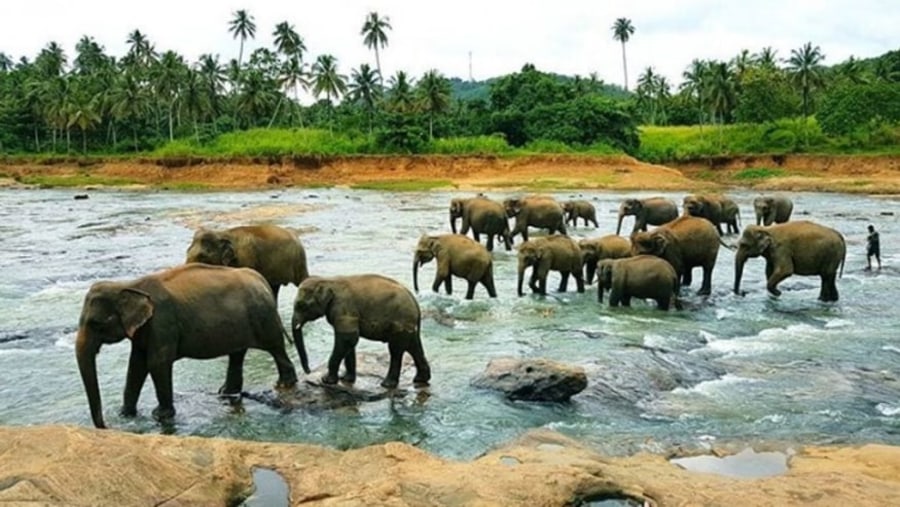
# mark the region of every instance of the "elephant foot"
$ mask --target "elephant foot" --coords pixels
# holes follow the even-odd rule
[[[336,374],[327,374],[323,376],[320,379],[323,384],[328,385],[334,385],[338,383],[338,378]]]
[[[132,418],[137,416],[137,411],[136,407],[123,407],[119,411],[120,416],[127,418]]]
[[[241,389],[239,386],[238,388],[230,387],[226,384],[219,388],[218,393],[219,397],[241,397]]]
[[[385,388],[388,389],[394,389],[398,387],[399,381],[396,379],[389,379],[387,378],[382,381],[380,385]]]
[[[429,386],[429,380],[431,380],[427,377],[418,377],[418,376],[413,379],[413,383],[414,387],[419,388],[425,387]]]
[[[280,380],[276,383],[275,388],[277,390],[289,390],[296,386],[297,382],[297,378],[293,378],[295,379]]]
[[[356,380],[356,375],[351,375],[345,374],[341,376],[339,380],[343,383],[352,384],[354,384]]]
[[[156,407],[152,412],[152,416],[159,421],[171,421],[174,417],[176,412],[174,407]]]

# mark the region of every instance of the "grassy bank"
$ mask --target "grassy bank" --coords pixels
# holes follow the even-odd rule
[[[824,134],[813,117],[805,122],[801,119],[787,119],[765,124],[741,124],[721,126],[712,125],[700,126],[679,126],[667,127],[645,126],[640,129],[641,145],[636,157],[644,161],[658,163],[689,161],[703,158],[766,154],[787,154],[798,153],[838,155],[842,154],[853,155],[867,154],[878,155],[900,155],[900,128],[879,127],[845,136],[831,137]]]

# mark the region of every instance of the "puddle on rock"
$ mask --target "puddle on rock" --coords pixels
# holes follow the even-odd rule
[[[708,455],[671,459],[670,462],[692,472],[711,473],[738,478],[759,478],[780,475],[788,471],[787,460],[789,455],[781,452],[756,452],[749,447],[739,453],[721,458]]]
[[[253,467],[253,493],[241,504],[241,507],[289,507],[289,489],[287,484],[283,477],[275,471],[270,469],[259,467]]]

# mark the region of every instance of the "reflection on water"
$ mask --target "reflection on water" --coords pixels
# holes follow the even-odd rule
[[[900,344],[897,339],[900,256],[892,253],[900,242],[896,216],[881,214],[897,207],[893,199],[806,193],[794,195],[796,218],[813,219],[841,231],[847,238],[848,256],[837,305],[817,303],[818,278],[793,277],[780,284],[785,294],[777,300],[765,294],[764,261],[751,258],[744,272],[745,298],[732,295],[733,254],[723,248],[713,276],[713,294],[705,300],[687,295],[687,311],[662,313],[638,302],[632,309],[610,309],[597,304],[595,292],[515,297],[516,252],[494,251],[497,300],[488,300],[480,287],[475,300],[421,291],[425,349],[433,367],[433,379],[427,400],[411,396],[367,402],[348,409],[287,411],[247,398],[241,411],[232,409],[215,395],[224,375],[226,360],[180,361],[175,366],[176,433],[249,439],[320,443],[343,449],[392,440],[403,440],[448,457],[472,457],[533,427],[550,427],[614,453],[662,450],[673,444],[696,448],[712,440],[751,442],[758,439],[827,443],[873,441],[900,444]],[[380,271],[411,286],[411,257],[419,235],[447,231],[449,193],[383,193],[337,189],[234,193],[91,192],[89,200],[73,200],[73,191],[0,191],[0,424],[91,423],[72,349],[83,295],[94,280],[132,278],[181,262],[196,226],[230,226],[264,220],[302,230],[312,273],[329,275]],[[542,357],[581,365],[589,374],[589,387],[566,405],[508,402],[494,393],[471,389],[469,381],[497,356]],[[97,359],[108,425],[136,432],[163,432],[150,416],[156,398],[149,381],[141,397],[139,417],[128,421],[117,416],[130,346],[125,342],[105,347]],[[271,388],[277,374],[268,354],[251,350],[245,365],[245,390],[262,394]],[[615,212],[622,194],[584,193],[596,206],[601,228],[574,228],[573,237],[597,236],[615,231]],[[305,327],[312,366],[324,364],[330,350],[331,330],[323,319]],[[884,270],[864,273],[867,223],[874,223],[882,236]],[[735,193],[746,223],[752,223],[752,193]],[[280,300],[281,315],[289,322],[294,288],[285,287]],[[385,355],[384,344],[362,341],[359,350]],[[423,280],[430,280],[434,263],[422,267]],[[560,199],[577,195],[561,191]]]

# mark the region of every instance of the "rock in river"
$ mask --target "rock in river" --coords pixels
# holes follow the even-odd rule
[[[490,361],[485,371],[471,382],[474,386],[502,391],[510,400],[541,401],[566,401],[572,396],[587,388],[587,376],[582,368],[544,359],[497,358]]]

